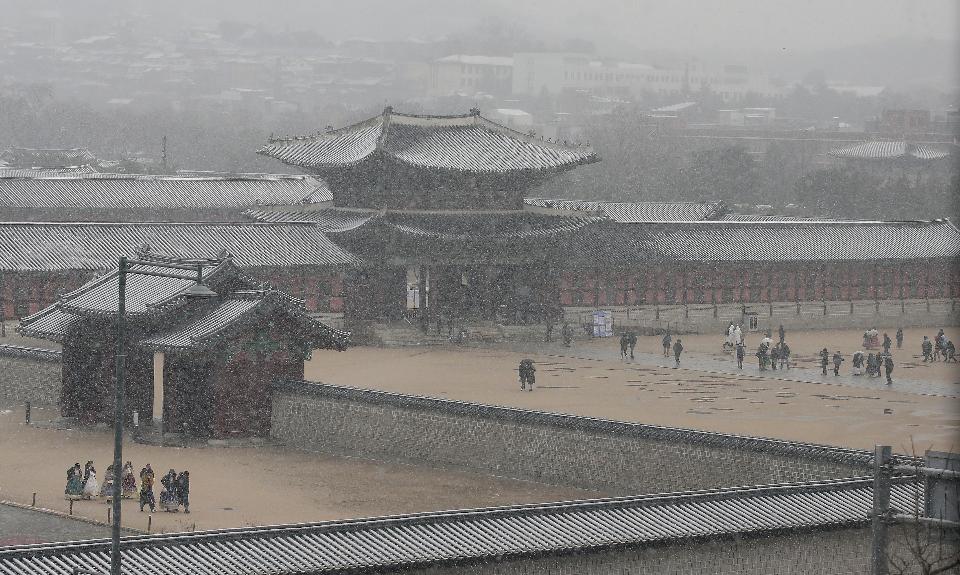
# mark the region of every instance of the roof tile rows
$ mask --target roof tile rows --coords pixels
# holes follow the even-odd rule
[[[223,335],[236,325],[249,320],[256,321],[271,309],[280,307],[296,310],[291,316],[304,320],[314,332],[319,330],[332,341],[334,346],[341,350],[345,348],[349,335],[309,319],[304,314],[303,302],[294,299],[279,291],[267,289],[263,290],[233,292],[225,299],[221,300],[215,308],[186,324],[163,333],[157,334],[139,342],[140,346],[163,351],[179,351],[206,347]],[[327,337],[321,337],[317,340],[327,341]]]
[[[847,159],[887,159],[910,158],[922,160],[936,160],[946,158],[951,155],[950,150],[945,147],[926,144],[915,144],[902,141],[868,141],[835,149],[830,152],[831,156]]]
[[[4,170],[0,170],[0,206],[16,208],[230,208],[263,205],[288,205],[328,201],[333,197],[324,184],[309,176],[293,175],[202,177],[109,174],[101,173],[64,175],[55,177],[4,177]]]
[[[172,223],[0,223],[0,270],[39,271],[74,270],[103,270],[115,268],[119,255],[132,255],[145,246],[158,253],[187,258],[212,258],[224,251],[234,255],[234,261],[239,267],[320,265],[354,265],[360,262],[354,255],[333,243],[313,225],[279,224]]]
[[[728,209],[723,202],[616,202],[572,200],[541,198],[524,198],[525,204],[532,207],[553,209],[563,211],[594,212],[616,222],[627,223],[665,221],[695,221],[720,219]]]
[[[589,148],[543,141],[514,131],[474,114],[463,116],[432,117],[397,114],[388,109],[384,114],[338,130],[312,136],[272,140],[257,152],[290,164],[306,168],[323,169],[348,167],[380,152],[399,162],[418,167],[458,170],[468,172],[501,172],[563,168],[596,161],[597,157]]]
[[[657,542],[681,542],[694,538],[738,534],[745,536],[773,531],[867,524],[872,508],[872,479],[852,479],[792,485],[728,489],[462,511],[426,513],[401,516],[270,527],[259,527],[124,538],[121,544],[125,571],[140,573],[182,572],[200,575],[307,574],[333,572],[373,573],[389,567],[444,565],[454,561],[485,561],[547,553],[587,551],[614,545],[642,546]],[[109,567],[109,540],[19,546],[0,550],[0,575],[68,575],[74,567],[105,573]],[[891,500],[892,508],[908,513],[912,510],[914,487],[895,479]]]
[[[960,231],[947,220],[936,220],[929,222],[887,222],[790,220],[786,221],[743,221],[683,222],[639,224],[605,224],[591,228],[592,236],[579,239],[579,247],[588,254],[637,261],[659,260],[720,262],[731,261],[849,261],[893,260],[960,257]]]

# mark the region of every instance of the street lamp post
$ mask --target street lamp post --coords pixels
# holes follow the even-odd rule
[[[122,443],[124,404],[125,347],[126,308],[125,303],[127,274],[147,275],[197,281],[183,292],[183,296],[195,298],[217,297],[217,293],[202,285],[203,273],[202,264],[188,265],[149,261],[131,260],[120,256],[118,264],[118,300],[116,334],[115,377],[114,450],[112,498],[112,516],[111,575],[121,575],[120,534],[121,530],[122,458]],[[194,276],[150,270],[136,270],[131,268],[136,265],[195,272]]]

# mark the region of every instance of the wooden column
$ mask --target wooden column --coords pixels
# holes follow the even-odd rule
[[[162,431],[164,396],[164,365],[165,357],[163,352],[155,352],[153,360],[153,402],[152,417],[154,425]]]

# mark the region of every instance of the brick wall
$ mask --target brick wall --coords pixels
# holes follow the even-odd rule
[[[12,405],[30,401],[36,404],[58,404],[61,386],[61,368],[60,353],[56,351],[44,350],[5,345],[0,345],[0,405]]]
[[[274,393],[271,436],[278,441],[307,450],[390,461],[423,464],[624,494],[650,493],[869,475],[869,452],[603,420],[317,384],[297,382],[278,386]]]
[[[750,537],[727,537],[670,544],[603,550],[575,554],[508,558],[484,563],[405,570],[412,575],[589,575],[621,575],[629,573],[655,573],[659,575],[819,575],[868,575],[870,571],[870,531],[868,527],[851,527],[844,529],[785,533]]]

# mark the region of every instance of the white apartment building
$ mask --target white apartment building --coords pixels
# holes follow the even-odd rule
[[[666,97],[681,97],[708,89],[726,101],[736,102],[751,92],[766,97],[776,97],[785,94],[785,88],[768,77],[750,73],[746,67],[732,65],[711,67],[695,62],[687,64],[681,68],[667,68],[644,64],[598,59],[591,55],[563,53],[516,53],[513,59],[513,75],[512,90],[515,95],[535,96],[543,93],[557,94],[566,90],[585,90],[598,95],[637,95],[652,93]]]

